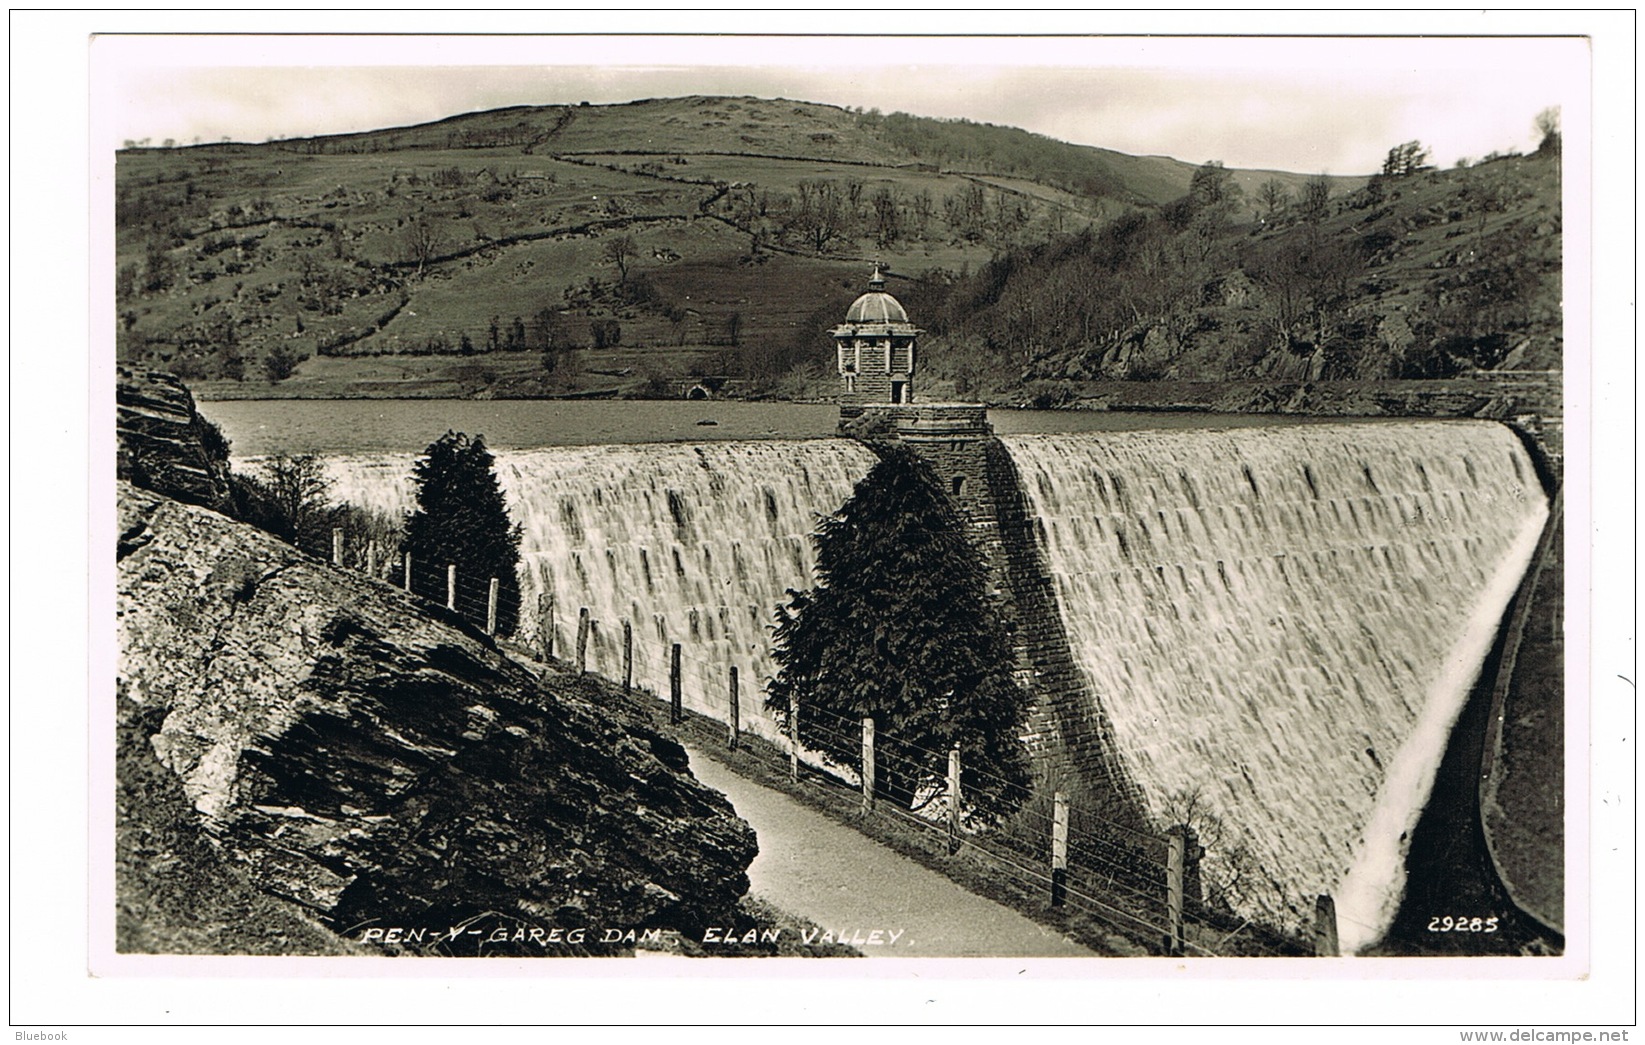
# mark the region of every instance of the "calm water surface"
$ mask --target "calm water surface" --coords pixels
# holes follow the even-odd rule
[[[325,454],[419,452],[449,429],[481,436],[493,449],[524,449],[547,446],[783,438],[820,438],[834,435],[839,412],[833,404],[657,401],[263,400],[199,402],[198,409],[230,438],[234,458],[244,458],[284,452]],[[992,410],[988,416],[1001,435],[1173,428],[1252,427],[1339,420],[1255,415],[1074,411]]]

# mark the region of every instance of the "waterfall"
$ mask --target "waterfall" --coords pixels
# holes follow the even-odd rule
[[[769,650],[775,608],[790,590],[813,586],[815,558],[811,538],[820,518],[840,508],[875,457],[861,444],[841,439],[595,446],[497,452],[496,469],[513,520],[521,525],[521,637],[536,640],[538,595],[554,595],[554,650],[562,660],[573,657],[579,608],[589,607],[594,624],[588,651],[588,669],[612,679],[622,678],[622,623],[632,624],[635,685],[667,697],[670,644],[681,643],[684,705],[723,720],[728,710],[728,667],[738,666],[740,717],[745,729],[775,739],[779,732],[763,710],[763,683],[776,672]],[[415,508],[414,454],[331,458],[327,463],[334,499],[397,515]]]
[[[1508,429],[1486,422],[1393,422],[1277,428],[1005,437],[1037,522],[1072,652],[1090,692],[1111,720],[1118,757],[1158,829],[1190,818],[1207,850],[1201,870],[1206,889],[1246,917],[1302,932],[1311,922],[1315,894],[1335,895],[1344,954],[1379,940],[1397,910],[1409,833],[1420,815],[1451,731],[1536,541],[1548,508],[1529,458]]]
[[[1114,754],[1158,829],[1189,820],[1206,850],[1200,873],[1208,896],[1259,922],[1305,932],[1318,892],[1336,897],[1341,945],[1349,953],[1378,940],[1398,907],[1408,836],[1424,806],[1448,738],[1548,511],[1531,462],[1512,433],[1496,423],[1433,421],[1004,437],[1027,496],[1076,666],[1113,732]],[[590,670],[620,679],[622,622],[633,625],[636,683],[666,699],[668,646],[680,642],[686,706],[724,719],[729,666],[739,667],[744,728],[774,739],[777,729],[761,708],[774,608],[790,590],[814,585],[812,534],[874,464],[871,452],[848,439],[551,448],[497,453],[497,468],[514,520],[522,525],[522,639],[536,638],[538,594],[553,594],[556,655],[572,657],[579,607],[591,609]],[[330,459],[334,498],[398,514],[413,508],[412,454]]]

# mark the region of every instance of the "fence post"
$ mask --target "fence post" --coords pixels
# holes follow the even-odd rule
[[[1167,922],[1168,934],[1165,944],[1168,955],[1180,955],[1183,950],[1183,882],[1187,828],[1181,824],[1168,830],[1167,873]]]
[[[681,645],[675,642],[671,647],[670,668],[670,724],[678,724],[682,717]]]
[[[544,661],[553,658],[554,638],[554,621],[553,617],[554,603],[554,598],[552,594],[543,593],[539,595],[539,637]]]
[[[950,855],[957,853],[960,847],[960,816],[962,799],[961,782],[960,746],[956,743],[950,750],[948,758],[948,789],[949,799],[948,822],[948,843]]]
[[[412,554],[407,550],[403,555],[404,579],[404,590],[409,594],[412,590]]]
[[[632,687],[633,652],[632,645],[632,633],[631,622],[624,620],[623,625],[623,661],[624,667],[623,690],[626,693],[630,692]]]
[[[589,633],[591,624],[590,617],[590,611],[586,606],[579,609],[579,615],[576,650],[576,667],[579,675],[586,673],[586,655]]]
[[[543,608],[543,660],[553,660],[554,654],[554,596],[542,596],[549,600]]]
[[[333,564],[339,567],[343,565],[344,553],[344,543],[343,530],[339,528],[332,528],[332,558]]]
[[[1067,884],[1067,854],[1069,811],[1067,792],[1056,790],[1053,797],[1052,849],[1051,854],[1051,907],[1061,907],[1065,900]]]
[[[447,589],[446,608],[455,611],[455,606],[457,569],[455,564],[448,564],[447,571]]]
[[[874,805],[875,783],[874,741],[875,733],[875,724],[872,717],[866,715],[862,720],[862,812],[866,814],[872,812]]]
[[[1337,957],[1340,953],[1336,912],[1333,897],[1329,894],[1319,894],[1316,899],[1315,918],[1315,955],[1320,956]]]
[[[497,613],[499,589],[499,579],[493,576],[489,581],[487,601],[487,634],[495,636],[497,628]]]
[[[727,747],[733,751],[737,750],[740,730],[739,715],[739,701],[738,668],[733,664],[729,669],[729,714]]]
[[[797,720],[798,710],[797,697],[791,688],[788,697],[788,728],[790,775],[791,781],[798,781],[799,777],[798,742],[798,725]]]
[[[366,570],[368,576],[375,578],[377,573],[378,555],[378,546],[376,540],[370,540],[367,545]]]

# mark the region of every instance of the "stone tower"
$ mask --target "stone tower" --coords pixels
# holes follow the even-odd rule
[[[1049,779],[1072,769],[1097,793],[1115,795],[1115,816],[1130,801],[1108,746],[1106,725],[1095,720],[1062,625],[1055,584],[1038,546],[1032,513],[1010,454],[996,436],[981,403],[914,401],[915,343],[922,331],[911,323],[899,301],[884,291],[885,277],[877,264],[867,290],[853,302],[843,323],[832,329],[841,384],[839,433],[874,445],[896,441],[911,449],[931,470],[933,478],[964,520],[966,535],[986,569],[988,590],[1010,631],[1018,681],[1035,697],[1025,740]]]
[[[908,404],[914,402],[914,386],[916,339],[922,331],[910,322],[902,305],[884,289],[885,279],[880,266],[876,264],[867,292],[858,297],[850,307],[844,322],[831,330],[836,346],[838,371],[841,377],[840,405],[861,406],[883,404]]]

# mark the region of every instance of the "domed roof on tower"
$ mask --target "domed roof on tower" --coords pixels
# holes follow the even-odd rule
[[[876,262],[874,270],[869,282],[869,291],[861,295],[852,303],[845,319],[845,323],[908,323],[907,313],[897,299],[884,291],[885,281],[880,264]]]

